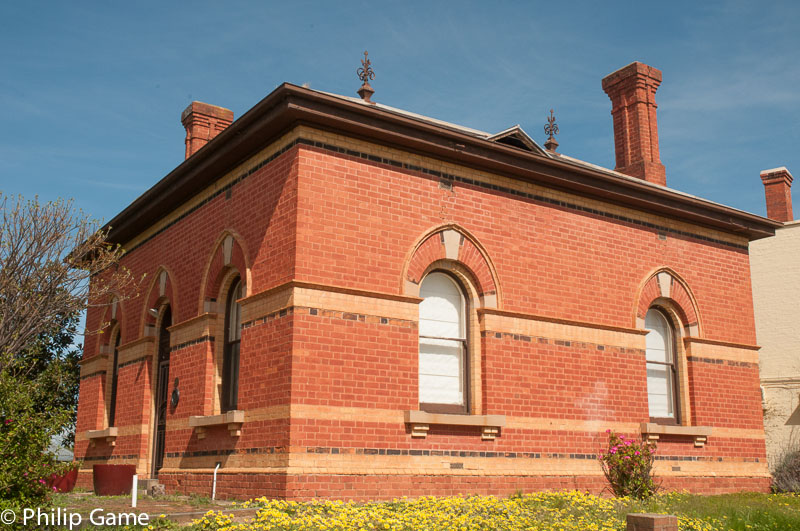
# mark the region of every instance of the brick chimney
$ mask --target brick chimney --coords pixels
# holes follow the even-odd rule
[[[197,101],[193,101],[182,113],[181,120],[186,130],[186,147],[185,158],[187,159],[232,123],[234,114],[231,110]]]
[[[657,184],[666,185],[665,170],[659,155],[655,93],[662,81],[662,74],[659,70],[639,62],[634,62],[602,79],[602,87],[611,100],[615,143],[616,166],[615,170]]]
[[[773,169],[760,171],[760,176],[765,188],[766,203],[767,209],[767,217],[782,222],[793,221],[793,215],[791,197],[791,186],[793,178],[787,168],[783,167]]]

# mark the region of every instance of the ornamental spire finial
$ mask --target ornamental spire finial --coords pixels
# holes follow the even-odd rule
[[[555,153],[559,143],[555,140],[554,135],[558,134],[559,130],[558,126],[555,121],[554,112],[552,108],[551,108],[549,117],[547,117],[547,123],[544,127],[545,134],[549,135],[548,140],[544,143],[546,150]]]
[[[369,103],[375,103],[369,100],[374,92],[375,92],[369,84],[369,80],[374,80],[375,74],[371,67],[371,62],[368,57],[368,52],[364,51],[364,58],[361,62],[362,66],[357,69],[358,78],[362,81],[362,85],[357,92],[363,100]]]

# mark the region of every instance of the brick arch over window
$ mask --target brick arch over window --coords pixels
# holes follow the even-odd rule
[[[207,311],[206,302],[217,298],[224,286],[225,281],[230,279],[231,270],[235,269],[241,277],[244,284],[245,291],[244,296],[250,295],[250,263],[247,250],[243,240],[239,235],[227,229],[217,240],[209,257],[204,270],[201,286],[199,305],[200,314]]]
[[[686,333],[691,336],[700,337],[701,333],[701,327],[700,318],[696,301],[686,282],[675,272],[667,268],[661,268],[652,273],[643,284],[640,289],[636,307],[635,320],[635,327],[643,328],[647,311],[652,307],[658,304],[658,299],[669,301],[669,305],[679,317]]]
[[[402,277],[403,281],[403,292],[410,295],[416,295],[419,290],[419,284],[432,263],[442,260],[447,260],[460,263],[469,271],[484,307],[499,308],[501,299],[496,270],[484,248],[476,238],[462,228],[455,225],[445,225],[433,229],[424,234],[416,243],[406,259]]]
[[[119,329],[118,332],[122,333],[122,325],[124,321],[122,298],[117,294],[112,294],[107,304],[104,306],[101,317],[102,333],[97,334],[97,352],[107,351],[108,346],[111,342],[115,327]]]
[[[150,283],[145,299],[145,304],[142,310],[141,325],[141,337],[148,335],[145,329],[146,325],[155,327],[156,323],[156,318],[149,313],[149,309],[157,309],[167,302],[171,304],[174,317],[175,311],[174,307],[178,290],[175,284],[173,273],[164,266],[157,267],[157,269]]]

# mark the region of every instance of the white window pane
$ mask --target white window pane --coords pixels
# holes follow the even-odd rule
[[[460,331],[460,324],[457,322],[448,322],[432,320],[421,319],[419,326],[419,335],[423,336],[434,337],[455,338],[462,339]]]
[[[672,378],[671,369],[667,366],[647,364],[647,379],[648,393],[649,413],[651,417],[666,418],[672,418],[674,414],[672,386]]]
[[[672,361],[669,351],[671,347],[671,332],[669,324],[659,310],[650,309],[646,314],[645,327],[649,332],[646,336],[646,356],[648,361],[655,361],[668,363]]]
[[[460,378],[456,377],[429,375],[420,375],[420,402],[425,403],[448,404],[458,405],[463,404],[463,391],[462,393]]]
[[[646,360],[649,362],[656,362],[667,363],[668,361],[667,353],[666,349],[655,349],[648,347],[646,351]],[[655,332],[651,332],[647,335],[655,334]]]
[[[429,336],[463,338],[463,298],[460,290],[452,279],[443,273],[432,273],[425,278],[420,289],[420,296],[424,299],[420,305],[420,335]]]
[[[458,322],[460,319],[460,307],[461,301],[460,294],[458,292],[451,294],[429,294],[420,305],[421,318],[440,320],[450,322]]]
[[[458,342],[450,341],[421,339],[420,344],[420,374],[451,376],[452,377],[459,377],[461,373],[462,357],[462,347]]]

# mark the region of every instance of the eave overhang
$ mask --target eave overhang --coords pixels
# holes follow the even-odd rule
[[[750,240],[772,236],[781,223],[612,172],[556,157],[549,157],[494,142],[486,138],[375,106],[284,83],[277,88],[196,153],[177,167],[108,223],[110,241],[123,245],[229,171],[296,126],[304,125],[373,142],[510,177],[555,188],[593,198],[742,236]]]

